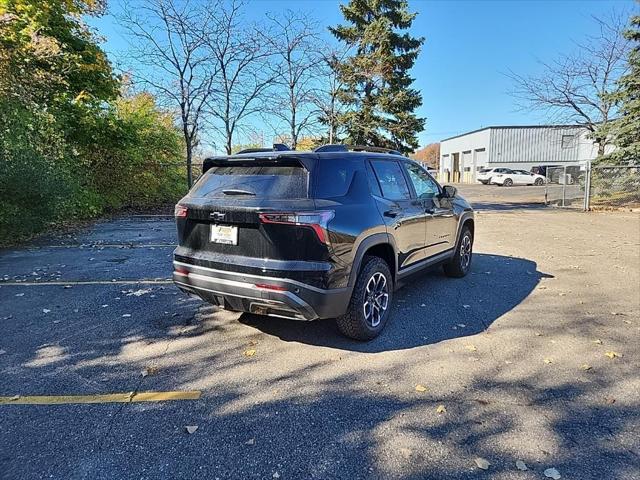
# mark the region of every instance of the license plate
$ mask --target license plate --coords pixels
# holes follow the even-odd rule
[[[211,231],[210,238],[211,242],[222,244],[234,245],[238,245],[238,229],[236,226],[220,225],[211,225]]]

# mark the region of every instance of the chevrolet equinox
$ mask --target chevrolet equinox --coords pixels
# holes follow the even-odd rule
[[[336,318],[339,329],[346,336],[360,340],[375,338],[388,322],[394,291],[412,275],[440,263],[449,277],[463,277],[470,269],[474,234],[474,213],[468,202],[458,195],[454,186],[441,186],[422,166],[394,151],[371,147],[348,147],[341,145],[326,145],[311,152],[289,151],[277,146],[272,150],[250,149],[231,156],[209,158],[204,161],[203,174],[175,209],[179,244],[174,253],[174,282],[180,289],[228,310],[300,320]]]

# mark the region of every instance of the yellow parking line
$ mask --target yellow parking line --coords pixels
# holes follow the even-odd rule
[[[24,396],[0,397],[0,405],[44,405],[67,404],[85,404],[108,403],[152,402],[183,400],[196,400],[200,398],[202,392],[197,391],[161,391],[116,393],[89,395],[69,395],[47,396]]]
[[[172,284],[174,280],[168,279],[160,279],[158,280],[117,280],[113,281],[101,280],[75,281],[22,281],[24,282],[16,281],[0,281],[0,286],[65,286],[69,285],[73,286],[92,285],[128,285],[132,284],[149,285],[155,285]]]

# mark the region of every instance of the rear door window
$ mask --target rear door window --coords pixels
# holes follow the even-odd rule
[[[384,198],[395,200],[411,199],[411,194],[400,165],[395,161],[372,160],[371,162]]]
[[[191,195],[198,197],[227,198],[264,198],[281,199],[308,198],[308,171],[301,166],[281,165],[252,166],[240,165],[230,165],[228,166],[215,166],[211,168],[201,177],[192,190]]]

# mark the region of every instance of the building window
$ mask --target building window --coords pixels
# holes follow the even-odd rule
[[[564,149],[571,148],[573,145],[574,139],[574,135],[562,135],[561,144],[561,148]]]

